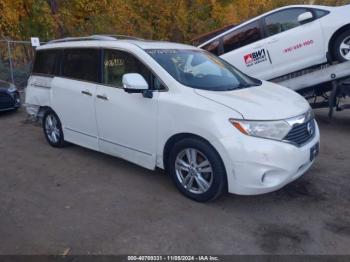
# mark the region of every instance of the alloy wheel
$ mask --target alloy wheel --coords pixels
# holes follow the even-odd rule
[[[211,186],[213,182],[213,169],[211,164],[207,157],[201,152],[193,148],[186,148],[178,153],[175,163],[175,169],[177,178],[183,187],[185,189],[190,192],[194,194],[202,194],[208,191]]]
[[[340,53],[344,59],[349,60],[350,60],[350,36],[349,36],[345,38],[342,42],[340,46]]]
[[[45,120],[45,131],[49,140],[53,143],[55,144],[59,142],[61,136],[61,132],[59,127],[58,122],[56,118],[53,114],[48,114]]]

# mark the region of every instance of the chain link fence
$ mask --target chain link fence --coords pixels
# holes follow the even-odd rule
[[[30,41],[16,41],[5,39],[0,39],[0,80],[10,82],[16,85],[19,89],[23,89],[26,85],[30,74],[34,56],[34,49],[32,46]]]

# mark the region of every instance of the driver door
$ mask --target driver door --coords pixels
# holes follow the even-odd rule
[[[153,76],[146,66],[135,57],[129,53],[117,50],[104,50],[103,61],[103,84],[97,86],[95,106],[99,137],[99,147],[102,152],[125,159],[129,161],[150,169],[154,169],[156,160],[156,134],[157,120],[158,92],[153,92],[153,98],[145,98],[142,94],[136,93],[132,94],[126,93],[122,87],[122,76],[127,73],[138,73],[142,75],[151,87],[153,83]]]

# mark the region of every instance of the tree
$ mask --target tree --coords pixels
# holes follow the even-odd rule
[[[58,5],[57,0],[47,0],[49,5],[50,5],[51,10],[53,14],[56,14],[58,10]]]
[[[0,35],[15,39],[27,39],[31,36],[38,36],[45,40],[59,37],[98,34],[124,34],[153,39],[168,40],[183,42],[188,42],[194,37],[230,24],[236,24],[265,12],[284,5],[302,3],[308,4],[312,3],[317,4],[340,5],[350,3],[350,0],[227,0],[0,0]]]
[[[23,4],[22,0],[0,0],[0,33],[1,37],[17,38],[20,37],[20,33],[19,26],[21,14],[23,11]]]
[[[32,36],[37,36],[44,40],[49,40],[55,37],[57,29],[57,25],[55,21],[52,16],[50,7],[47,2],[48,1],[42,0],[23,0],[23,12],[20,21],[19,26],[21,35],[24,39],[28,39]]]

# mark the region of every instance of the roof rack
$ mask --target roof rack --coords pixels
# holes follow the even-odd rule
[[[53,40],[48,42],[48,44],[57,43],[67,42],[82,41],[107,41],[126,40],[126,39],[133,40],[142,40],[139,38],[130,36],[122,35],[90,35],[92,36],[80,37],[70,37],[59,39]]]
[[[125,35],[116,35],[112,34],[110,35],[94,35],[96,36],[111,37],[116,39],[117,40],[145,40],[142,38],[136,37]]]

